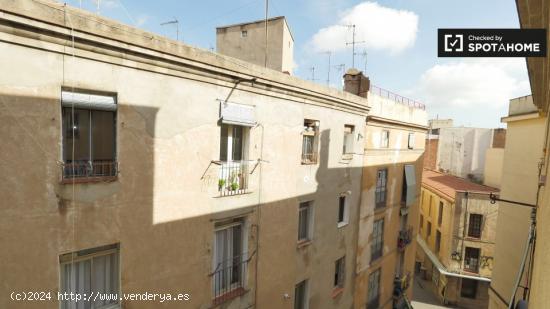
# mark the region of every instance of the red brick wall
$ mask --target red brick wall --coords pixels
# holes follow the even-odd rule
[[[436,170],[437,153],[438,145],[438,139],[426,139],[425,145],[424,160],[423,164],[425,168],[433,170]]]

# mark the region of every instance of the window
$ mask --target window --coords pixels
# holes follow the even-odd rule
[[[244,219],[233,219],[217,224],[215,230],[215,234],[213,256],[213,273],[212,277],[214,292],[214,303],[219,304],[233,296],[235,291],[243,290],[247,259],[245,251],[246,247],[244,233]],[[231,294],[227,293],[234,292]]]
[[[239,161],[244,160],[244,145],[245,135],[249,129],[243,126],[223,124],[221,126],[220,153],[220,161]]]
[[[389,138],[390,134],[389,130],[383,130],[381,134],[382,134],[381,139],[381,143],[380,147],[383,148],[389,148]]]
[[[60,256],[61,282],[61,293],[77,293],[81,295],[89,295],[92,293],[98,293],[114,295],[119,293],[120,280],[119,273],[119,246],[117,244],[65,254]],[[78,303],[74,300],[61,300],[61,309],[78,308],[84,307],[92,309],[109,307],[107,306],[119,304],[118,295],[108,300],[103,300],[95,299],[88,302],[80,302]]]
[[[117,104],[114,96],[108,96],[62,91],[63,161],[63,178],[115,177],[117,172],[116,157],[116,114]]]
[[[218,185],[218,189],[221,196],[241,194],[246,192],[248,185],[248,174],[246,162],[246,156],[245,147],[247,135],[249,131],[247,127],[235,125],[222,124],[220,134],[220,165]]]
[[[427,236],[425,237],[429,238],[431,235],[431,233],[432,225],[430,221],[427,221],[427,229],[426,234]]]
[[[462,278],[461,281],[461,297],[463,297],[475,299],[477,294],[478,281],[470,279]]]
[[[301,242],[307,241],[312,239],[312,222],[313,212],[311,202],[303,202],[299,204],[298,233],[298,241]]]
[[[302,164],[313,164],[317,163],[317,153],[319,134],[319,121],[306,119],[304,122],[304,127],[302,145]]]
[[[479,214],[470,214],[469,219],[468,232],[468,236],[470,237],[477,238],[481,238],[481,229],[483,217],[483,215]]]
[[[415,140],[415,136],[414,133],[409,133],[408,136],[408,149],[414,149]]]
[[[346,195],[342,195],[339,197],[338,214],[338,227],[341,227],[347,224],[349,219],[349,210],[348,199]]]
[[[421,231],[423,229],[424,217],[421,213],[420,218],[420,225],[419,227]]]
[[[343,150],[343,154],[346,155],[352,155],[354,152],[354,126],[352,125],[345,125],[344,128]]]
[[[335,264],[334,282],[333,283],[334,288],[342,288],[344,287],[345,275],[345,256],[336,261]]]
[[[377,171],[377,179],[375,193],[375,207],[385,207],[386,205],[386,192],[387,176],[388,170],[386,169],[382,169]]]
[[[294,309],[307,309],[308,307],[308,280],[304,280],[296,285],[295,290]]]
[[[441,233],[438,229],[436,232],[436,236],[435,249],[436,253],[439,253],[441,244]]]
[[[429,202],[429,209],[428,213],[429,217],[431,217],[432,211],[433,196],[430,195]]]
[[[371,247],[371,261],[373,261],[382,256],[383,250],[383,241],[384,223],[384,219],[382,219],[374,221],[373,229],[373,233]]]
[[[241,37],[243,38],[247,37],[248,33],[247,30],[242,30],[241,33]]]
[[[444,205],[442,201],[439,202],[438,220],[438,226],[441,226],[443,217],[443,207]]]
[[[380,290],[379,292],[380,279],[380,275],[381,271],[380,268],[373,272],[369,275],[368,284],[367,307],[367,309],[378,309],[379,307],[379,298]]]
[[[465,252],[464,269],[467,271],[477,273],[478,271],[479,259],[480,253],[480,249],[478,248],[467,247],[465,248]]]

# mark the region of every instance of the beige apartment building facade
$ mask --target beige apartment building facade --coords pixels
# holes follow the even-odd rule
[[[498,203],[493,204],[489,197],[489,193],[498,194],[498,189],[481,185],[450,175],[424,169],[422,177],[422,190],[420,200],[420,231],[416,240],[418,244],[416,253],[417,269],[434,294],[443,304],[456,305],[462,308],[483,308],[488,306],[488,290],[494,262],[494,251],[498,210]]]
[[[371,85],[369,80],[358,71],[351,69],[344,77],[346,90],[367,97],[370,109],[366,124],[362,188],[359,212],[359,229],[357,254],[355,298],[354,308],[405,308],[406,304],[412,297],[412,285],[413,281],[415,244],[413,240],[418,230],[418,201],[424,149],[424,142],[427,130],[427,116],[423,105],[403,97],[391,97],[389,92]]]
[[[6,150],[1,153],[3,178],[0,187],[2,200],[0,223],[1,234],[0,273],[4,274],[0,291],[0,308],[65,308],[74,305],[74,300],[58,300],[58,292],[118,294],[128,298],[91,300],[91,307],[110,306],[117,308],[348,308],[355,305],[357,248],[371,244],[359,241],[361,196],[365,190],[363,179],[369,107],[365,98],[314,84],[228,56],[203,51],[52,1],[0,1],[0,65],[6,72],[0,76],[0,124]],[[12,299],[11,295],[27,291],[48,292],[56,299],[31,302]],[[179,300],[163,301],[142,298],[152,293]],[[418,118],[408,120],[420,124],[426,113],[418,108]],[[422,153],[419,148],[406,162],[413,162]],[[420,138],[422,125],[414,124]],[[394,160],[402,162],[398,151]],[[360,292],[368,295],[368,286]]]
[[[501,182],[501,198],[507,200],[535,205],[539,178],[539,166],[541,159],[540,151],[544,146],[544,137],[546,117],[541,116],[533,102],[532,96],[526,96],[510,100],[508,116],[501,118],[507,124],[506,145],[504,149]],[[514,286],[520,271],[522,258],[527,243],[531,218],[531,208],[504,202],[500,202],[495,253],[495,262],[489,294],[490,298],[489,308],[508,308],[511,299],[514,294],[520,300],[526,290],[521,288],[516,290]],[[521,286],[527,287],[530,280],[528,276],[522,276],[519,282]]]

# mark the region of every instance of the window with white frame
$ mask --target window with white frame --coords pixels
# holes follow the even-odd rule
[[[220,151],[220,167],[218,185],[218,190],[222,196],[246,193],[248,186],[248,174],[246,156],[246,145],[249,132],[249,127],[224,123],[221,126]]]
[[[390,132],[389,130],[382,130],[381,135],[381,142],[380,147],[383,148],[389,148],[389,144]]]
[[[212,278],[215,303],[223,301],[224,295],[233,291],[244,288],[247,267],[246,242],[244,220],[239,218],[216,224],[215,231],[213,258],[213,269]]]
[[[240,161],[245,159],[245,139],[248,132],[248,128],[244,126],[226,124],[222,124],[221,127],[220,152],[220,161],[225,161],[229,162],[234,161]]]
[[[413,133],[409,133],[408,136],[408,149],[414,149],[415,141],[415,134]]]
[[[313,212],[312,206],[312,202],[308,201],[299,204],[298,232],[298,241],[303,242],[308,241],[312,239]]]
[[[380,220],[375,220],[373,226],[373,230],[371,246],[371,261],[373,261],[377,259],[382,256],[383,252],[383,243],[384,223],[384,219],[378,219]]]
[[[342,257],[335,261],[335,267],[334,278],[333,287],[336,288],[342,288],[344,287],[345,277],[345,256]]]
[[[62,91],[63,161],[63,178],[77,178],[96,177],[115,176],[117,172],[116,157],[116,119],[117,107],[115,95],[102,95],[79,92]]]
[[[313,164],[317,163],[317,151],[319,140],[319,121],[315,120],[305,119],[304,122],[304,129],[302,133],[302,156],[301,160],[302,164]]]
[[[294,307],[294,309],[308,309],[308,281],[307,279],[302,281],[295,286]]]
[[[118,308],[119,300],[120,275],[119,274],[119,245],[115,244],[96,248],[83,250],[77,252],[65,254],[60,256],[61,273],[61,280],[60,293],[73,293],[81,295],[102,294],[106,296],[101,299],[96,299],[84,302],[76,302],[76,300],[66,299],[60,301],[60,308],[65,309],[81,309]]]
[[[338,227],[341,227],[347,225],[349,220],[349,199],[347,195],[348,194],[342,194],[339,196],[338,203],[338,219],[337,224],[338,222]]]
[[[352,125],[345,125],[344,128],[343,150],[343,154],[346,155],[352,155],[354,152],[354,126]]]
[[[379,308],[380,285],[380,279],[381,269],[379,268],[373,272],[369,275],[368,284],[367,307],[367,309],[375,309]]]

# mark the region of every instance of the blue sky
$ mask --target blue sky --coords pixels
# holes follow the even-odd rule
[[[375,85],[426,103],[430,117],[453,118],[456,125],[487,127],[503,127],[499,119],[507,113],[508,99],[530,93],[525,64],[522,58],[486,58],[466,59],[437,57],[437,28],[515,28],[519,26],[514,0],[397,0],[381,1],[323,0],[270,0],[270,16],[286,15],[295,40],[294,56],[296,64],[294,74],[305,79],[311,79],[311,67],[315,67],[315,82],[326,83],[328,64],[326,50],[332,50],[331,64],[345,64],[348,69],[351,65],[351,50],[346,48],[344,42],[351,39],[351,32],[337,25],[355,23],[359,33],[357,41],[364,40],[368,43],[357,45],[357,52],[368,52],[366,72]],[[196,1],[166,0],[162,1],[130,0],[101,0],[99,14],[175,39],[175,26],[160,26],[161,23],[177,18],[180,22],[180,37],[185,43],[206,49],[215,48],[215,27],[217,26],[264,18],[264,0],[236,0],[230,1],[210,0]],[[67,4],[93,11],[97,10],[95,0],[68,0]],[[336,67],[331,67],[331,87],[341,87],[341,74]],[[358,54],[355,61],[358,68],[364,71],[366,59]]]

